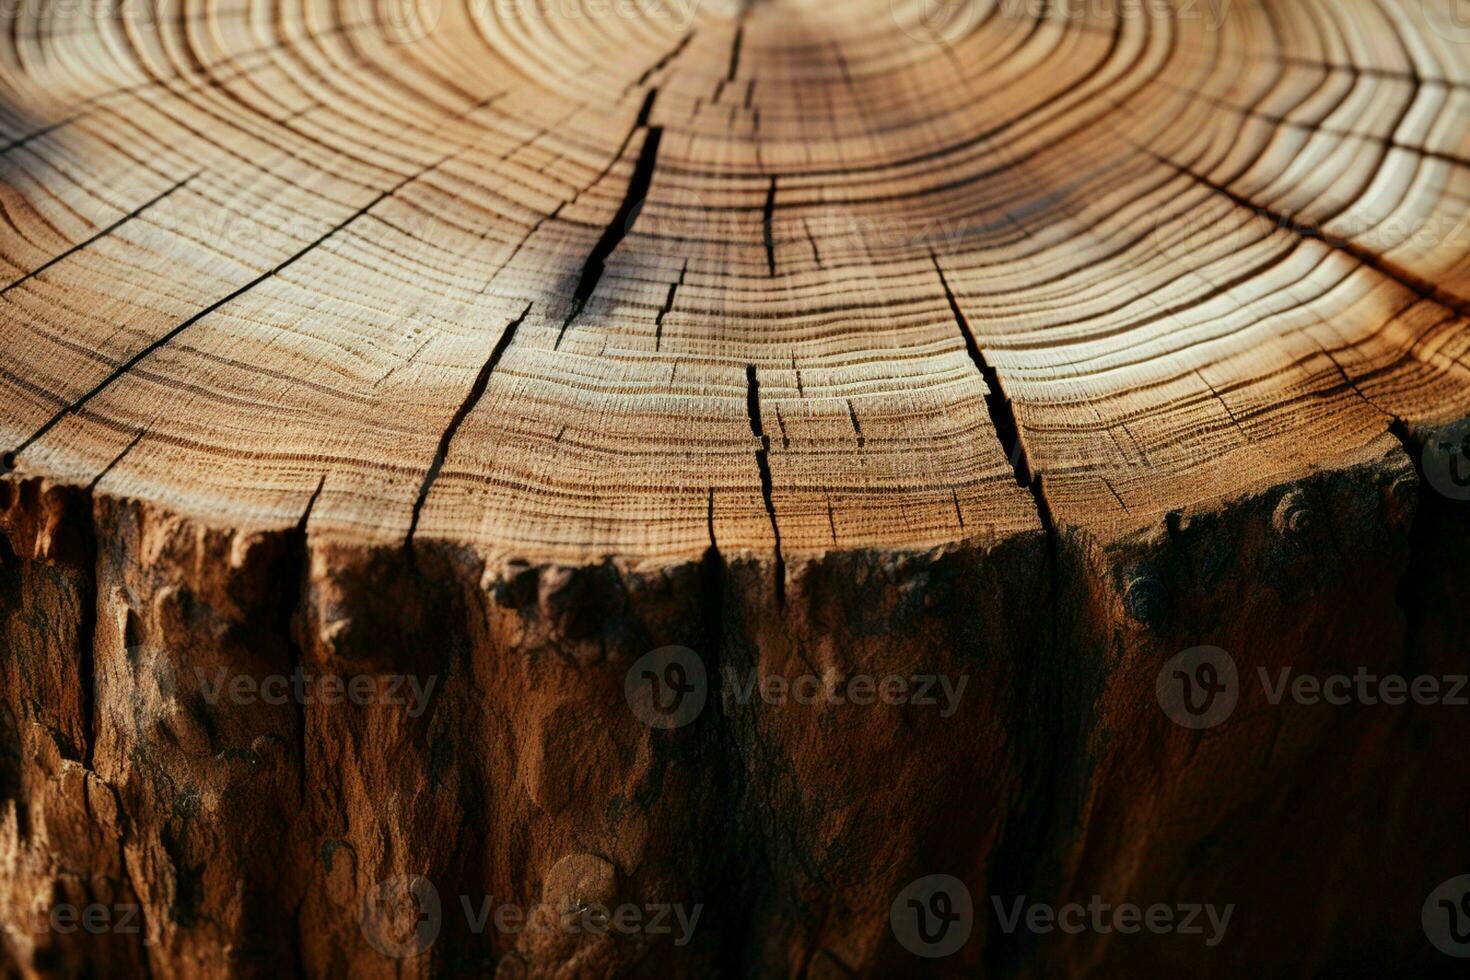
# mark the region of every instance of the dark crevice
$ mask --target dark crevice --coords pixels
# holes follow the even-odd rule
[[[640,129],[648,126],[653,108],[659,93],[659,87],[654,87],[647,92],[633,126],[620,148],[617,157],[621,157],[622,152],[630,141],[633,133]]]
[[[688,266],[688,262],[686,258],[676,281],[670,284],[664,304],[656,317],[655,351],[660,350],[661,346],[662,330],[664,319],[672,309],[677,291],[684,282]]]
[[[98,721],[96,648],[98,584],[101,576],[98,531],[92,503],[94,491],[101,481],[141,440],[147,430],[139,430],[123,449],[89,483],[81,495],[85,512],[81,522],[84,532],[82,567],[86,573],[86,592],[80,609],[77,633],[78,651],[77,673],[80,684],[81,757],[78,761],[88,770],[93,770],[99,728]]]
[[[858,448],[863,448],[866,442],[857,413],[851,399],[847,399],[846,403],[849,411],[850,421],[856,435]]]
[[[1019,791],[986,867],[987,892],[1008,902],[1023,894],[1034,901],[1053,901],[1064,875],[1056,856],[1075,834],[1092,777],[1088,743],[1097,724],[1096,707],[1107,676],[1102,668],[1075,655],[1079,637],[1069,634],[1079,628],[1076,610],[1065,606],[1061,580],[1064,573],[1062,541],[1049,516],[1042,517],[1046,533],[1044,603],[1050,614],[1042,642],[1050,647],[1050,656],[1027,659],[1020,667],[1010,709],[1020,729],[1036,733],[1036,741],[1019,756]],[[1034,955],[1039,935],[1024,929],[1008,933],[1000,927],[994,907],[986,910],[991,923],[982,953],[986,974],[1009,976]],[[1070,556],[1065,572],[1071,577],[1079,573],[1075,553]]]
[[[277,633],[285,638],[288,676],[296,678],[298,670],[304,670],[302,648],[296,637],[294,618],[305,602],[310,588],[309,571],[308,527],[310,518],[324,488],[326,474],[323,474],[308,500],[299,520],[288,536],[288,565],[282,576],[284,587],[290,591],[279,605]],[[294,696],[291,700],[295,707],[299,766],[298,797],[301,806],[305,807],[307,770],[307,730],[304,699]]]
[[[718,554],[718,548],[715,534],[714,517],[714,488],[710,487],[708,492],[707,505],[707,529],[709,540],[709,548]]]
[[[1012,404],[1005,394],[997,371],[990,365],[976,339],[970,324],[949,284],[936,255],[931,251],[930,256],[954,319],[960,330],[970,358],[980,373],[988,390],[985,399],[994,430],[1003,452],[1011,465],[1017,485],[1028,490],[1033,497],[1042,526],[1050,532],[1053,527],[1053,517],[1044,492],[1042,475],[1031,467]]]
[[[1414,467],[1417,483],[1415,512],[1409,531],[1409,556],[1405,571],[1396,588],[1396,600],[1404,620],[1403,656],[1406,668],[1414,668],[1413,661],[1421,647],[1423,603],[1426,597],[1435,595],[1428,582],[1434,575],[1433,565],[1436,543],[1431,536],[1436,520],[1427,511],[1440,502],[1434,499],[1423,468],[1423,448],[1402,419],[1394,416],[1388,430],[1398,441]]]
[[[765,446],[769,447],[769,439],[765,436],[763,428],[762,412],[759,399],[759,383],[755,364],[747,365],[746,375],[747,379],[747,406],[748,422],[753,433]]]
[[[1020,442],[1016,419],[1000,384],[998,374],[988,362],[978,344],[967,318],[961,309],[936,257],[931,251],[931,257],[953,317],[960,330],[970,358],[982,376],[987,388],[985,400],[1002,451],[1011,463],[1018,486],[1027,487],[1031,481],[1030,467],[1024,448]]]
[[[1026,659],[1016,677],[1011,711],[1020,729],[1037,733],[1038,739],[1019,755],[1019,792],[988,861],[986,876],[988,893],[1008,900],[1023,894],[1038,902],[1054,899],[1064,874],[1057,858],[1067,841],[1074,839],[1092,778],[1093,761],[1088,746],[1097,725],[1097,706],[1106,682],[1106,670],[1090,658],[1076,656],[1086,631],[1075,597],[1063,591],[1063,577],[1070,583],[1085,581],[1087,575],[1076,547],[1065,546],[1044,492],[1042,474],[1037,473],[1028,485],[1045,535],[1042,603],[1049,613],[1040,642],[1050,649],[1050,656]],[[1033,955],[1039,936],[1024,929],[1009,933],[1000,928],[993,908],[986,911],[991,920],[981,959],[988,974],[1011,975]],[[1012,460],[1019,476],[1026,465],[1022,444],[1016,440],[1017,457]],[[958,321],[969,338],[969,327],[946,285]]]
[[[583,193],[598,185],[611,171],[651,111],[659,89],[655,88],[647,92],[636,121],[629,129],[619,146],[607,163],[590,182],[576,189],[570,198],[561,201],[548,213],[536,219],[525,234],[521,236],[510,253],[487,279],[478,291],[479,296],[488,292],[500,275],[518,256],[525,247],[546,223],[558,219],[564,208],[577,202]],[[503,161],[508,159],[515,153],[553,130],[549,127],[522,141],[499,158]]]
[[[80,522],[85,536],[84,545],[83,568],[85,572],[85,590],[80,610],[77,632],[78,654],[77,670],[81,688],[80,721],[82,729],[81,764],[88,771],[94,770],[94,764],[98,727],[96,648],[98,585],[101,577],[98,529],[90,491],[83,498],[85,512]]]
[[[732,727],[722,687],[722,667],[727,657],[725,646],[726,616],[724,599],[728,570],[716,538],[714,520],[715,488],[709,487],[707,501],[707,523],[709,543],[698,565],[699,578],[697,638],[709,685],[710,727],[706,730],[714,763],[709,776],[726,839],[743,839],[748,835],[741,825],[741,815],[745,810],[742,753],[739,735]],[[728,853],[719,864],[708,892],[709,904],[716,913],[715,930],[723,968],[721,976],[745,976],[747,971],[741,965],[749,955],[748,916],[751,890],[749,853],[743,853],[741,862],[730,861]]]
[[[743,40],[744,23],[737,26],[732,43],[729,65],[725,81],[730,82],[735,81],[739,69]]]
[[[773,227],[775,200],[777,189],[777,178],[773,176],[770,180],[763,210],[762,226],[763,242],[766,253],[768,268],[768,275],[773,278],[776,274],[775,245]]]
[[[755,453],[760,479],[763,499],[774,537],[775,565],[775,592],[778,607],[785,609],[785,564],[782,551],[780,531],[773,500],[773,483],[769,461],[770,439],[765,432],[762,419],[756,365],[747,365],[747,410],[750,427],[760,446]]]
[[[405,541],[405,547],[411,550],[423,507],[430,491],[447,457],[452,441],[459,428],[481,398],[488,385],[490,376],[513,341],[517,330],[529,314],[533,304],[528,304],[522,313],[504,328],[495,346],[481,368],[470,390],[442,433],[434,458],[423,480],[413,507],[410,524]]]
[[[605,270],[607,260],[631,229],[636,220],[638,210],[647,196],[656,164],[663,127],[649,127],[622,203],[589,255],[582,269],[574,292],[572,309],[562,324],[554,346],[558,347],[570,325],[582,311],[595,290]],[[646,125],[646,116],[657,90],[652,90],[640,116],[638,126]]]

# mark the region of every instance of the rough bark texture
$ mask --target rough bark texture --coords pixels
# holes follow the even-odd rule
[[[1454,677],[1470,672],[1470,320],[1469,36],[1451,0],[1119,3],[757,0],[714,10],[679,4],[171,0],[139,12],[34,0],[0,15],[0,953],[14,976],[995,976],[1459,975],[1420,917],[1436,888],[1470,871],[1470,707],[1272,702],[1256,672]],[[1232,906],[1224,936],[1009,929],[994,902],[1087,903]],[[1212,728],[1176,724],[1157,691],[1176,656],[1208,645],[1234,658],[1240,704]],[[951,706],[751,697],[750,681],[921,677],[965,684]],[[962,884],[974,911],[952,953],[923,958],[896,920],[912,884],[938,874]],[[587,928],[596,907],[663,910],[662,930]],[[368,684],[362,699],[281,688],[298,677]]]
[[[439,975],[500,969],[510,976],[879,974],[927,968],[1001,976],[1118,975],[1181,969],[1217,976],[1371,969],[1387,975],[1451,975],[1456,963],[1427,944],[1418,919],[1423,897],[1470,860],[1461,819],[1467,800],[1463,708],[1268,705],[1251,685],[1225,725],[1197,732],[1170,723],[1151,695],[1160,664],[1202,637],[1233,652],[1242,674],[1257,667],[1449,674],[1465,671],[1463,549],[1470,546],[1470,514],[1422,486],[1399,442],[1387,436],[1355,461],[1107,545],[1073,532],[910,555],[834,554],[790,567],[784,606],[777,607],[767,564],[710,550],[701,562],[644,573],[615,566],[530,568],[493,578],[469,549],[365,550],[316,545],[301,531],[248,537],[209,531],[138,503],[96,498],[36,481],[6,481],[4,835],[6,953],[23,973],[148,972],[154,975]],[[921,961],[894,940],[888,908],[907,882],[936,871],[958,875],[975,896],[1235,903],[1236,921],[1215,949],[1181,936],[1008,936],[978,900],[973,938],[953,958]],[[316,673],[437,676],[432,708],[411,719],[400,705],[210,705],[200,687],[218,666],[263,677],[299,666]],[[970,678],[952,717],[919,706],[767,704],[724,688],[754,666],[764,675],[937,673]],[[697,650],[710,670],[711,702],[691,725],[665,731],[644,725],[623,695],[627,668],[647,651],[671,643]],[[443,902],[442,929],[422,953],[395,959],[366,938],[363,903],[378,884],[405,875],[429,878]],[[577,902],[704,905],[693,942],[566,932],[551,919]],[[48,911],[63,903],[141,906],[137,933],[48,930]],[[473,933],[459,896],[515,903],[533,917],[522,929]],[[412,915],[390,935],[411,944]],[[1283,498],[1306,516],[1283,523]]]

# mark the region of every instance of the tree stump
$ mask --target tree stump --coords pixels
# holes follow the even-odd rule
[[[83,5],[27,0],[9,10],[0,48],[3,362],[0,366],[0,920],[7,973],[26,976],[841,976],[1456,975],[1470,922],[1466,717],[1449,690],[1467,672],[1470,529],[1470,33],[1453,0],[752,1],[368,0]],[[1138,928],[1067,927],[1066,906],[1168,905],[1175,925]],[[1332,695],[1326,677],[1438,680],[1439,700]],[[1305,676],[1322,684],[1317,700],[1281,683]]]

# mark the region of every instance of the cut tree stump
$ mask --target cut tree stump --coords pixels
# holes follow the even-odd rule
[[[0,525],[0,920],[7,973],[28,976],[841,976],[1460,975],[1428,926],[1470,864],[1470,707],[1272,699],[1264,674],[1464,676],[1470,663],[1470,30],[1454,0],[1061,2],[573,0],[163,0],[93,6],[29,0],[9,7],[1,50]],[[1007,927],[1013,903],[1086,903],[1233,907],[1224,935]],[[1221,649],[1237,670],[1234,712],[1206,728],[1171,721],[1169,679],[1219,681],[1187,658]],[[907,911],[961,914],[945,957],[901,921]],[[632,930],[588,925],[596,906],[643,916]],[[944,902],[906,888],[946,874]],[[955,687],[926,704],[927,677]]]

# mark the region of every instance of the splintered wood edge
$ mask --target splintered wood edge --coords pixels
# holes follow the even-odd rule
[[[1004,535],[982,532],[922,548],[831,548],[778,556],[760,549],[721,549],[717,543],[685,555],[641,559],[609,553],[577,563],[537,560],[516,552],[471,545],[445,538],[419,538],[409,547],[366,543],[356,536],[312,529],[310,521],[314,497],[291,523],[219,524],[202,515],[177,512],[155,501],[101,493],[95,488],[15,472],[0,476],[0,530],[17,556],[49,563],[79,564],[95,546],[92,511],[98,507],[129,511],[161,532],[154,540],[190,541],[191,562],[208,553],[222,566],[218,580],[224,584],[249,575],[258,553],[270,554],[292,538],[308,557],[307,579],[330,588],[339,577],[351,577],[375,566],[415,575],[416,553],[437,553],[441,571],[446,565],[476,579],[479,590],[493,594],[524,578],[558,577],[597,567],[613,572],[605,585],[618,592],[631,580],[669,584],[672,573],[710,561],[751,567],[764,595],[751,600],[781,606],[791,582],[825,563],[891,569],[900,565],[921,567],[953,552],[997,553],[1006,542],[1029,542],[1044,549],[1048,540],[1079,553],[1118,554],[1169,547],[1168,532],[1204,518],[1219,518],[1229,526],[1246,516],[1247,503],[1264,498],[1275,503],[1295,499],[1314,482],[1335,477],[1368,486],[1387,476],[1396,532],[1405,535],[1424,495],[1443,492],[1425,479],[1423,461],[1438,432],[1470,433],[1470,416],[1436,427],[1397,428],[1329,460],[1319,461],[1289,480],[1262,479],[1226,495],[1170,511],[1163,520],[1099,534],[1097,529],[1065,524],[1026,529]],[[349,606],[371,599],[365,592],[346,601]],[[1024,549],[1010,554],[1025,561],[1036,552]],[[1334,515],[1350,522],[1361,515]],[[1117,562],[1106,559],[1096,572]]]
[[[1470,250],[1463,239],[1469,181],[1462,129],[1470,63],[1446,0],[1411,5],[1233,2],[1217,21],[1172,10],[960,5],[936,22],[923,3],[764,4],[698,11],[686,22],[443,2],[393,21],[380,4],[303,2],[264,11],[244,2],[141,26],[80,18],[66,5],[26,5],[0,44],[5,230],[0,314],[15,361],[0,371],[0,444],[8,470],[246,536],[296,530],[334,549],[406,550],[435,541],[483,555],[490,570],[599,563],[658,568],[716,551],[785,567],[831,553],[904,555],[1059,531],[1111,542],[1378,454],[1397,437],[1470,413]]]

